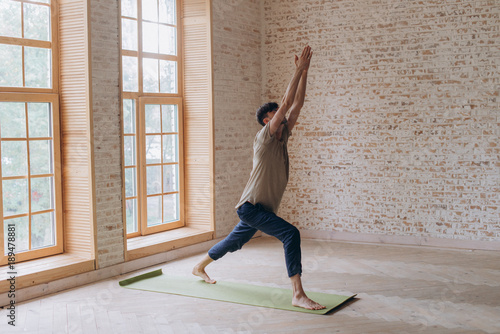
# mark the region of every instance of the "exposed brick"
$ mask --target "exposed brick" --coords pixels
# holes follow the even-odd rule
[[[495,1],[452,0],[400,1],[383,0],[331,1],[212,0],[213,54],[216,222],[216,236],[226,235],[238,221],[234,208],[248,179],[252,163],[252,141],[260,126],[255,122],[254,111],[263,102],[280,100],[293,70],[293,56],[308,42],[315,52],[309,76],[308,93],[303,111],[290,142],[291,177],[279,214],[302,229],[312,229],[477,240],[500,240],[500,135],[499,88],[500,42],[499,3]],[[91,0],[91,32],[95,174],[97,213],[97,238],[99,263],[102,268],[123,261],[123,229],[121,167],[118,1]]]
[[[90,0],[91,27],[92,93],[92,105],[94,128],[94,160],[97,229],[97,251],[98,263],[101,268],[123,262],[124,233],[123,222],[121,164],[121,142],[120,89],[119,80],[120,76],[119,59],[119,17],[117,0]]]
[[[238,220],[234,207],[238,202],[252,167],[252,147],[253,139],[260,126],[255,119],[255,111],[261,103],[261,15],[260,0],[213,0],[212,5],[213,21],[212,28],[214,59],[214,86],[215,164],[216,224],[216,236],[222,236],[228,234],[236,224]]]
[[[499,182],[499,123],[500,51],[497,46],[500,42],[500,3],[493,1],[447,1],[443,0],[413,1],[370,0],[352,1],[279,1],[263,0],[263,82],[264,100],[279,100],[293,69],[293,56],[307,43],[313,47],[314,55],[309,75],[308,93],[303,111],[289,144],[292,172],[280,212],[286,219],[303,229],[311,229],[479,240],[500,240]]]

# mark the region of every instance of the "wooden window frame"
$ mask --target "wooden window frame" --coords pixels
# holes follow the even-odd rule
[[[24,59],[24,51],[23,54],[23,87],[0,87],[0,92],[18,92],[41,93],[58,93],[59,89],[59,52],[58,29],[58,23],[59,17],[57,0],[51,0],[49,4],[26,0],[11,0],[22,4],[25,3],[29,3],[46,6],[50,6],[51,32],[51,41],[44,41],[21,38],[13,37],[0,36],[0,44],[16,45],[26,47],[39,47],[51,49],[52,63],[51,61],[52,78],[51,76],[52,88],[36,88],[24,87],[25,82]],[[22,13],[21,27],[24,27],[24,16]],[[23,11],[23,7],[21,5],[21,11]]]
[[[180,227],[185,226],[184,215],[184,171],[183,131],[183,125],[182,98],[165,98],[145,97],[139,99],[140,116],[139,121],[139,138],[138,142],[140,146],[144,147],[146,135],[144,132],[145,124],[145,117],[144,108],[146,104],[170,104],[177,105],[178,121],[178,146],[179,150],[178,154],[179,182],[179,191],[174,192],[179,194],[179,220],[156,226],[148,227],[147,222],[146,210],[139,210],[141,219],[140,222],[142,235],[147,235]],[[147,198],[155,195],[147,195],[146,164],[146,159],[145,154],[139,154],[139,171],[140,179],[139,184],[140,194],[139,198],[140,208],[145,208],[147,205]]]
[[[23,93],[19,94],[7,93],[0,93],[0,102],[42,103],[46,102],[51,104],[52,123],[52,137],[42,138],[37,138],[36,140],[50,139],[53,140],[53,169],[52,173],[44,175],[38,175],[35,178],[39,177],[50,176],[54,178],[53,188],[54,208],[42,212],[54,212],[55,245],[33,250],[24,251],[19,253],[15,252],[15,258],[16,262],[21,262],[51,255],[59,254],[63,252],[63,226],[62,203],[61,170],[60,138],[59,121],[59,98],[57,94],[31,94]],[[28,196],[28,213],[16,215],[7,218],[29,217],[32,216],[31,207],[31,192],[29,187]],[[0,266],[4,265],[8,263],[8,258],[3,251],[0,257]],[[4,229],[2,228],[0,232],[0,245],[2,250],[5,249],[4,238]],[[27,158],[29,163],[29,141],[28,129],[26,129],[27,133]],[[30,167],[28,163],[28,175],[22,179],[31,179]],[[30,218],[29,227],[29,238],[31,246],[31,218]],[[0,203],[0,211],[3,213],[3,200]],[[3,214],[0,217],[3,227],[4,221]],[[0,182],[0,195],[2,192],[2,182]],[[2,138],[2,141],[14,141],[12,140]],[[2,177],[2,181],[5,179],[12,179]],[[17,179],[22,177],[14,177]],[[27,108],[25,112],[27,115]]]
[[[137,57],[138,63],[138,92],[123,91],[123,71],[120,70],[120,83],[122,84],[122,100],[127,99],[138,99],[144,97],[183,97],[183,57],[182,42],[181,7],[181,0],[176,0],[176,13],[177,45],[177,56],[150,53],[146,53],[142,51],[142,22],[139,18],[142,14],[142,0],[136,0],[138,5],[137,12],[137,34],[138,36],[137,51],[125,50],[122,47],[122,27],[121,22],[122,18],[131,19],[134,18],[126,17],[121,15],[121,0],[119,2],[120,24],[119,23],[120,33],[119,39],[120,43],[120,68],[122,70],[122,63],[123,56],[130,56]],[[145,57],[166,60],[172,60],[177,61],[177,93],[153,93],[143,92],[143,78],[142,59]]]
[[[183,135],[184,131],[183,124],[183,58],[182,41],[181,6],[181,0],[176,0],[176,22],[175,27],[177,31],[177,51],[175,56],[143,52],[142,27],[142,0],[137,0],[137,18],[123,16],[121,10],[121,0],[119,5],[120,21],[120,62],[121,74],[120,81],[122,85],[121,94],[122,105],[121,110],[123,125],[123,100],[133,100],[135,105],[135,122],[136,126],[135,137],[136,161],[137,175],[136,179],[137,193],[135,197],[137,201],[137,232],[127,233],[126,229],[126,204],[123,209],[123,217],[126,239],[148,235],[185,226],[184,211],[184,164]],[[159,104],[174,104],[178,105],[179,147],[179,197],[180,219],[175,222],[147,227],[146,209],[147,205],[146,184],[146,172],[145,155],[142,148],[145,140],[144,125],[144,110],[143,106],[148,103]],[[177,62],[177,72],[176,93],[152,93],[143,91],[143,58],[150,58],[162,60],[172,60]],[[138,92],[123,91],[123,70],[122,63],[123,56],[137,57],[138,73]],[[122,18],[137,20],[137,51],[126,50],[122,49]],[[124,154],[122,156],[122,166],[123,184],[122,195],[125,203],[127,199],[125,192],[125,168]],[[121,132],[122,140],[122,152],[124,153],[124,141],[126,135],[122,126]],[[171,103],[163,101],[171,101]]]
[[[51,88],[37,88],[25,87],[25,75],[24,52],[22,54],[23,59],[22,64],[23,87],[0,87],[0,102],[20,102],[24,103],[41,102],[51,103],[52,125],[53,155],[53,170],[50,175],[54,177],[54,194],[55,245],[38,249],[16,253],[16,262],[21,262],[58,254],[63,252],[64,248],[62,192],[61,179],[61,152],[59,90],[59,42],[58,35],[59,23],[58,0],[51,0],[49,4],[26,0],[14,0],[21,3],[21,17],[22,37],[12,37],[0,36],[0,44],[16,45],[24,47],[34,47],[51,49]],[[24,38],[24,14],[23,3],[29,3],[44,6],[50,6],[50,41],[43,41]],[[4,255],[4,234],[3,200],[0,200],[0,219],[1,223],[0,228],[0,266],[7,264],[8,257]],[[31,194],[28,194],[29,210],[27,214],[14,216],[31,216]],[[2,194],[2,182],[0,182],[0,197]],[[31,178],[28,165],[28,175],[26,179]],[[28,132],[25,140],[29,143]],[[30,223],[30,237],[31,241],[31,221]],[[29,145],[27,155],[29,160]]]

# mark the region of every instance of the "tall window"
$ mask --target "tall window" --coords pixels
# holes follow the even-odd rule
[[[1,0],[0,5],[0,178],[0,207],[2,223],[0,243],[1,248],[0,265],[6,264],[9,252],[15,253],[17,262],[62,252],[62,218],[60,172],[59,117],[57,77],[57,21],[55,0]]]
[[[182,96],[180,81],[180,32],[178,21],[179,4],[177,0],[121,0],[122,86],[123,161],[125,192],[125,212],[127,236],[131,237],[153,233],[179,227],[184,225],[183,208],[183,155]]]

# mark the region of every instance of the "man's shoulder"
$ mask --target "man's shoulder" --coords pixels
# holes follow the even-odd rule
[[[255,138],[255,142],[259,142],[263,143],[269,141],[267,140],[272,139],[270,132],[270,123],[268,123],[260,129],[256,134]]]

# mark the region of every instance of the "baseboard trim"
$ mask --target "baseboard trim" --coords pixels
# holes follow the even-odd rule
[[[335,241],[382,244],[435,247],[437,248],[456,249],[481,250],[500,251],[500,242],[491,241],[471,240],[449,239],[430,237],[404,236],[388,235],[344,232],[317,230],[300,230],[301,237],[305,239],[311,239]]]

